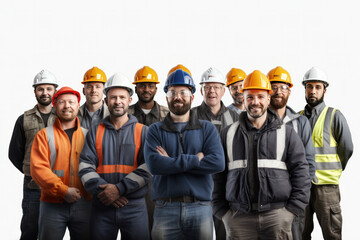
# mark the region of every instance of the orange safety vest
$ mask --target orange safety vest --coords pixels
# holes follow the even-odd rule
[[[99,164],[96,170],[97,174],[108,173],[114,173],[116,172],[121,173],[128,174],[135,170],[138,166],[137,160],[139,149],[140,151],[141,143],[141,136],[143,125],[144,124],[136,123],[134,133],[135,147],[136,145],[135,151],[134,164],[133,166],[125,165],[103,165],[103,151],[102,146],[103,138],[105,130],[105,125],[102,123],[100,123],[97,130],[96,139],[96,149],[99,161]]]

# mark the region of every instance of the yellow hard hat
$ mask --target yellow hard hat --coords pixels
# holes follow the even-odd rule
[[[254,89],[265,90],[269,91],[269,95],[270,94],[272,93],[271,86],[269,79],[263,73],[258,70],[255,70],[245,78],[243,85],[243,87],[240,91],[242,94],[244,90]]]
[[[190,75],[192,76],[192,75],[189,69],[184,66],[180,64],[178,64],[178,65],[174,67],[171,69],[170,70],[168,73],[168,76],[173,72],[179,69],[180,69],[186,72]]]
[[[156,71],[151,68],[147,66],[144,66],[144,67],[138,70],[135,75],[133,84],[148,82],[157,83],[155,84],[161,83],[158,81],[158,77]]]
[[[290,88],[294,85],[291,83],[291,79],[289,74],[286,70],[279,66],[275,68],[269,71],[269,72],[267,75],[268,78],[270,82],[282,82],[287,84],[291,87]]]
[[[107,79],[106,75],[105,75],[104,71],[103,71],[97,67],[94,67],[90,69],[84,74],[84,76],[82,84],[86,83],[87,82],[101,82],[106,83]]]
[[[226,87],[227,87],[232,84],[237,82],[242,81],[246,78],[246,73],[242,70],[237,68],[233,68],[227,73],[226,77],[227,77]]]

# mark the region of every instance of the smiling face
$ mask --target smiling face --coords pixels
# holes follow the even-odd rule
[[[55,86],[50,84],[43,84],[35,87],[34,92],[38,103],[44,106],[48,106],[52,102],[52,98],[54,95],[56,91]]]
[[[324,84],[321,82],[316,81],[318,82],[313,81],[315,82],[308,82],[306,83],[305,92],[305,97],[307,102],[310,107],[314,107],[318,105],[319,103],[323,102],[324,96],[324,95],[326,92],[326,88],[324,88]]]
[[[75,119],[77,115],[80,106],[76,95],[69,93],[65,93],[67,94],[62,94],[57,97],[55,101],[55,106],[54,106],[57,117],[63,122],[69,122]]]
[[[135,93],[137,94],[139,101],[144,102],[142,103],[147,103],[152,102],[157,91],[156,83],[146,82],[142,83],[137,83],[135,89]]]
[[[240,88],[241,89],[243,85],[243,81],[239,81],[239,82],[234,83],[229,86],[228,85],[229,91],[234,101],[234,103],[241,105],[242,105],[244,100],[243,93],[240,92]]]
[[[270,102],[270,96],[267,90],[248,89],[250,90],[244,90],[244,98],[245,108],[249,116],[254,119],[262,117],[267,110],[268,107]]]
[[[278,82],[280,83],[272,83],[271,86],[273,91],[271,95],[271,99],[270,104],[273,109],[280,109],[286,107],[288,99],[291,93],[291,91],[289,87],[286,83],[282,83]]]
[[[213,107],[220,105],[221,100],[225,92],[225,89],[223,84],[217,83],[204,83],[203,85],[202,83],[201,93],[203,96],[204,101],[208,106]]]
[[[194,96],[191,92],[189,88],[185,86],[172,86],[168,88],[167,97],[166,97],[168,105],[170,112],[176,115],[183,115],[187,113],[190,110],[192,102]]]
[[[86,98],[86,102],[90,103],[91,104],[96,104],[102,101],[103,97],[104,83],[100,82],[87,82],[84,84],[83,93]]]
[[[117,88],[112,88],[108,90],[107,95],[105,99],[105,101],[108,107],[111,116],[116,117],[121,117],[125,115],[128,111],[128,109],[132,99],[130,96],[129,91],[123,88],[121,88],[115,87]]]

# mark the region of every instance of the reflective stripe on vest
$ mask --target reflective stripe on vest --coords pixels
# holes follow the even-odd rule
[[[312,137],[314,145],[315,151],[316,173],[312,183],[320,185],[327,184],[338,184],[342,171],[342,166],[339,157],[337,153],[337,143],[332,134],[333,130],[333,119],[334,115],[337,110],[333,108],[329,107],[325,107],[318,118],[315,124],[313,131]]]
[[[277,137],[276,146],[277,150],[276,151],[277,156],[276,159],[258,159],[258,168],[271,168],[275,169],[288,170],[285,162],[281,161],[285,149],[286,135],[286,128],[285,124],[282,124],[280,129],[276,130]],[[227,153],[229,161],[228,165],[228,169],[231,170],[241,168],[247,168],[248,160],[244,159],[234,160],[233,155],[233,140],[237,129],[240,123],[239,120],[231,125],[228,131],[226,138]]]
[[[48,142],[50,153],[50,164],[52,172],[59,177],[64,177],[64,170],[56,170],[52,169],[54,168],[57,156],[57,154],[55,144],[54,126],[50,126],[46,128],[47,138],[48,138]],[[86,136],[88,130],[84,128],[81,128],[83,132],[84,136]]]
[[[100,123],[97,130],[96,139],[96,149],[99,161],[99,164],[96,170],[97,174],[108,173],[114,173],[116,172],[121,173],[128,174],[135,170],[138,166],[137,162],[138,154],[139,151],[141,146],[141,136],[143,125],[138,123],[136,123],[134,132],[135,150],[134,165],[130,166],[131,165],[103,165],[103,148],[102,150],[103,142],[103,138],[105,130],[105,125],[102,123]]]

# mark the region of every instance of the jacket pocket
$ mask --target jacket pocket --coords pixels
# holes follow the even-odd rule
[[[246,183],[245,179],[244,172],[243,170],[233,170],[229,172],[227,176],[226,189],[226,199],[230,202],[235,202],[242,203],[247,202],[246,197],[246,192],[245,194],[246,189],[245,185]]]
[[[260,172],[261,187],[262,195],[265,197],[261,200],[269,203],[274,202],[281,202],[285,201],[290,197],[291,191],[291,185],[288,171],[283,170],[273,169],[261,169]]]
[[[331,224],[332,231],[335,233],[340,233],[341,231],[342,225],[342,221],[341,208],[339,204],[335,204],[330,206]]]

